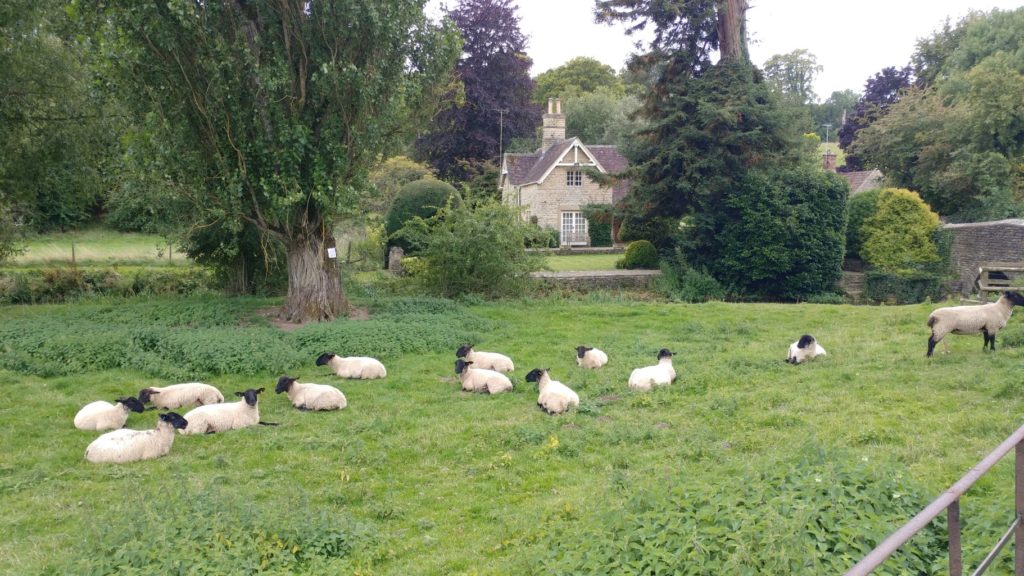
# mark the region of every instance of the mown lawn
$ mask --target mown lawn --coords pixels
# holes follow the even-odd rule
[[[575,254],[573,255],[550,255],[545,260],[545,266],[553,271],[581,271],[604,270],[614,270],[616,262],[624,257],[622,254]]]
[[[91,228],[74,232],[46,234],[29,240],[26,244],[27,251],[13,259],[13,263],[20,266],[52,265],[70,263],[72,259],[72,246],[74,246],[74,257],[76,264],[97,264],[129,263],[144,264],[148,266],[186,263],[187,256],[176,248],[169,251],[166,239],[156,235],[136,233],[123,233],[101,228]]]
[[[256,313],[274,301],[239,299],[139,300],[58,306],[0,308],[0,542],[0,574],[123,573],[541,574],[566,573],[820,574],[838,572],[953,482],[1021,424],[1024,320],[1012,318],[994,353],[981,352],[981,337],[949,337],[951,353],[925,359],[929,305],[889,307],[707,303],[696,305],[636,302],[598,294],[574,300],[550,299],[467,305],[424,299],[369,303],[372,318],[279,332]],[[95,434],[73,429],[76,409],[90,401],[199,377],[227,392],[262,386],[261,419],[281,424],[201,437],[179,437],[165,458],[120,466],[88,464],[81,456]],[[1004,461],[964,499],[966,563],[975,566],[1012,517],[1012,464]],[[452,371],[454,343],[464,339],[514,357],[516,391],[495,397],[462,393]],[[271,390],[281,373],[340,387],[350,407],[337,413],[302,413]],[[340,381],[312,363],[323,349],[380,356],[390,371],[385,381]],[[550,367],[553,377],[578,390],[583,406],[569,415],[551,417],[535,408],[536,392],[522,377],[533,367]],[[625,385],[630,369],[649,364],[662,346],[677,352],[677,383],[650,393],[631,393]],[[787,346],[805,332],[814,333],[829,355],[796,368],[783,362]],[[600,347],[611,356],[608,367],[592,373],[575,367],[572,347],[583,343]],[[132,413],[128,427],[150,428],[157,416]],[[941,573],[933,542],[924,563]]]

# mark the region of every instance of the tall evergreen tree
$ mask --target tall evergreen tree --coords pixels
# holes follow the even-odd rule
[[[462,83],[464,99],[449,96],[446,107],[437,114],[427,131],[415,143],[416,157],[431,165],[440,176],[452,180],[463,180],[470,176],[463,163],[476,163],[495,160],[513,138],[533,136],[540,120],[540,108],[529,101],[534,87],[528,72],[533,62],[525,53],[526,39],[520,30],[517,9],[510,0],[463,0],[446,14],[461,31],[464,41],[461,58],[456,66],[457,77]]]

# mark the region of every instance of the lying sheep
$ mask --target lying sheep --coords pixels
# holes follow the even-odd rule
[[[121,463],[156,458],[168,453],[174,441],[174,429],[183,430],[189,425],[186,419],[174,412],[160,413],[156,429],[146,430],[122,429],[103,434],[90,443],[85,452],[86,461],[97,463]]]
[[[788,351],[787,362],[795,365],[814,358],[818,356],[822,356],[827,354],[824,348],[820,346],[812,335],[805,334],[797,341],[791,344]]]
[[[298,383],[295,378],[287,376],[281,376],[274,391],[279,394],[286,392],[293,406],[301,410],[310,410],[315,411],[344,409],[347,405],[347,400],[343,393],[333,386],[309,383]]]
[[[215,387],[207,384],[195,382],[159,387],[148,387],[139,391],[139,400],[143,403],[151,402],[156,409],[171,410],[188,406],[199,406],[224,402],[224,395]]]
[[[549,369],[534,369],[527,374],[525,378],[527,382],[536,382],[539,390],[538,405],[548,413],[553,415],[563,413],[575,406],[579,407],[579,395],[561,382],[550,380]]]
[[[672,363],[673,353],[667,349],[662,348],[658,354],[658,364],[650,366],[634,369],[631,374],[628,381],[628,385],[631,389],[643,391],[650,391],[654,385],[668,385],[675,379],[676,373]]]
[[[577,357],[576,359],[578,366],[593,369],[599,368],[606,364],[608,360],[607,354],[600,350],[595,348],[582,346],[576,346]]]
[[[491,370],[472,367],[473,362],[460,359],[455,361],[455,371],[460,377],[462,384],[462,390],[474,392],[485,392],[491,394],[497,394],[502,392],[511,391],[513,387],[511,381],[504,374]]]
[[[981,332],[984,336],[983,351],[987,346],[994,351],[996,334],[1005,326],[1011,315],[1014,306],[1024,304],[1024,296],[1016,292],[1004,292],[996,302],[979,305],[946,307],[934,310],[929,316],[927,324],[932,329],[928,344],[927,357],[932,356],[935,345],[950,333],[965,335]]]
[[[467,361],[474,363],[475,369],[484,369],[493,370],[499,372],[510,372],[514,371],[514,365],[511,359],[507,356],[498,353],[477,351],[473,349],[474,344],[465,344],[456,351],[456,358],[463,358]]]
[[[198,407],[185,414],[185,418],[189,423],[188,428],[179,431],[184,434],[199,434],[221,432],[255,425],[259,423],[258,395],[264,391],[262,387],[258,389],[248,389],[243,392],[235,392],[235,395],[244,398],[238,402],[211,404]]]
[[[74,418],[74,424],[77,429],[84,430],[110,430],[122,428],[127,420],[129,411],[141,413],[146,409],[138,399],[129,396],[118,398],[114,404],[104,401],[91,402],[80,409]]]
[[[338,377],[353,379],[377,379],[387,377],[385,366],[379,360],[369,357],[340,357],[332,353],[324,353],[317,358],[316,362],[317,366],[327,365]]]

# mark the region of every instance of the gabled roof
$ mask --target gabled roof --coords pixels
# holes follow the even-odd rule
[[[578,147],[581,152],[593,160],[595,167],[603,173],[615,174],[628,168],[628,162],[618,151],[615,145],[602,145],[584,146],[577,137],[556,142],[545,150],[530,154],[505,154],[504,167],[508,184],[518,186],[543,182],[564,156],[574,147]],[[613,196],[617,199],[628,191],[628,183],[618,183],[613,189]]]
[[[846,179],[849,183],[851,196],[860,192],[880,188],[883,183],[883,174],[877,169],[863,171],[841,172],[837,174]]]

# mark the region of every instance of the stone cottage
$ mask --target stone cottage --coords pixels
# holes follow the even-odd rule
[[[522,207],[524,218],[534,220],[542,227],[559,230],[561,246],[586,246],[590,244],[586,221],[580,209],[586,204],[615,204],[628,193],[628,182],[621,181],[610,187],[602,187],[586,175],[584,170],[590,168],[604,174],[614,174],[624,171],[629,164],[614,145],[586,145],[577,138],[566,138],[565,119],[559,98],[548,100],[547,113],[543,115],[541,148],[532,153],[507,153],[502,160],[500,183],[503,200],[507,203]]]

